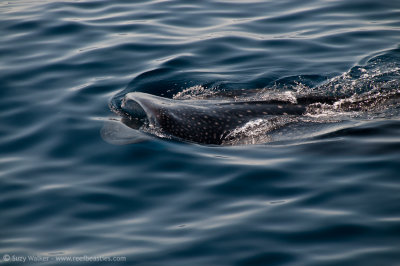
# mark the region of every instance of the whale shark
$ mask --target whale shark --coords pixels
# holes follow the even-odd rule
[[[331,97],[311,97],[297,99],[296,103],[282,100],[269,100],[263,101],[259,100],[245,101],[203,100],[178,100],[166,98],[141,92],[132,92],[125,95],[121,103],[121,108],[117,111],[122,117],[122,122],[128,126],[135,129],[141,129],[146,128],[148,132],[154,133],[160,136],[179,140],[204,144],[220,145],[228,141],[233,135],[238,128],[246,127],[249,123],[271,119],[278,116],[284,116],[286,117],[303,115],[307,110],[307,106],[316,102],[332,103],[336,100]]]
[[[120,117],[111,119],[101,131],[104,139],[111,143],[121,144],[136,142],[154,136],[192,143],[218,145],[228,145],[262,143],[276,141],[314,136],[365,119],[400,116],[400,49],[395,49],[369,59],[362,65],[357,65],[341,75],[330,78],[319,76],[294,76],[284,77],[260,88],[236,86],[235,84],[209,82],[187,85],[181,80],[188,80],[187,73],[178,74],[171,70],[155,71],[141,75],[134,79],[125,90],[118,92],[110,101],[110,109]]]
[[[340,97],[310,94],[296,97],[294,101],[283,99],[273,99],[261,100],[240,98],[235,100],[229,99],[179,99],[167,98],[143,92],[129,92],[122,97],[118,108],[111,106],[113,111],[119,115],[122,123],[132,129],[154,136],[192,143],[211,145],[229,145],[258,143],[266,140],[265,135],[286,127],[291,124],[303,124],[301,131],[297,131],[296,127],[291,128],[298,136],[308,134],[304,127],[339,122],[334,115],[341,115],[342,121],[350,118],[349,114],[354,117],[360,114],[369,114],[374,111],[380,112],[390,106],[398,106],[400,97],[400,89],[384,93],[382,92],[364,94],[360,96]],[[126,143],[130,135],[136,140],[144,139],[142,135],[134,134],[124,129],[112,130],[108,128],[103,132],[112,143]],[[251,137],[250,141],[244,141],[247,137]],[[117,138],[109,136],[115,133]],[[112,127],[116,127],[115,123]]]

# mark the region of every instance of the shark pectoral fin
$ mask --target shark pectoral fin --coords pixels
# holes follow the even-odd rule
[[[104,124],[100,132],[102,139],[111,144],[118,145],[122,145],[134,143],[139,143],[150,139],[150,136],[146,135],[141,132],[136,130],[132,130],[126,123],[121,123],[117,120],[113,119],[108,119]]]

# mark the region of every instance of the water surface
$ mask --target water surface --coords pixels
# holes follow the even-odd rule
[[[333,1],[323,0],[297,1],[125,1],[38,1],[19,0],[0,2],[0,126],[0,256],[48,256],[51,260],[44,265],[72,264],[55,260],[65,256],[125,257],[127,262],[115,261],[102,263],[109,265],[398,265],[400,260],[400,175],[400,123],[398,102],[368,101],[368,95],[395,94],[399,87],[400,4],[396,1]],[[339,124],[323,121],[320,127],[286,126],[281,138],[256,141],[255,145],[210,146],[154,136],[125,126],[110,108],[129,92],[143,92],[174,100],[204,100],[212,92],[243,97],[243,92],[261,92],[266,98],[288,92],[300,95],[316,91],[326,96],[364,97],[362,113],[341,115]],[[104,140],[101,133],[104,126],[113,129],[112,141]],[[73,262],[74,265],[98,265],[98,262]]]

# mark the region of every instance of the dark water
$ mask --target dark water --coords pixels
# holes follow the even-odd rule
[[[3,265],[27,264],[56,265],[98,265],[100,262],[59,262],[66,257],[111,259],[103,265],[400,265],[400,121],[398,96],[400,80],[400,1],[375,1],[184,1],[38,1],[16,0],[0,2],[0,256]],[[178,100],[196,100],[225,97],[232,101],[246,98],[246,93],[261,97],[299,97],[313,94],[344,98],[339,106],[318,104],[305,116],[275,128],[268,128],[268,133],[224,146],[205,145],[165,138],[127,127],[110,109],[117,108],[120,100],[129,92],[142,92]],[[30,262],[27,256],[37,256],[50,262]],[[25,262],[13,262],[17,257],[26,258]]]

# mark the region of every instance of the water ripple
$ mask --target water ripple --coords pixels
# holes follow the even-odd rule
[[[99,132],[111,115],[108,106],[110,99],[119,92],[140,91],[171,98],[179,92],[192,91],[194,87],[234,93],[266,89],[297,91],[326,83],[325,92],[336,93],[330,85],[340,80],[339,92],[351,94],[369,86],[361,70],[365,65],[386,62],[387,69],[382,69],[380,88],[387,90],[394,86],[388,79],[397,80],[394,65],[397,59],[394,52],[400,43],[399,1],[331,1],[309,0],[296,3],[292,0],[276,1],[174,1],[44,1],[21,0],[0,2],[0,58],[0,203],[1,227],[0,258],[5,254],[20,256],[125,256],[129,265],[395,265],[400,259],[398,245],[400,230],[399,205],[400,125],[397,108],[338,125],[317,135],[260,145],[232,147],[213,147],[159,139],[147,136],[127,145],[113,145],[104,141]],[[356,77],[366,82],[351,85]],[[123,124],[113,117],[113,126]],[[127,128],[120,128],[129,139]],[[302,132],[293,130],[296,137]]]

